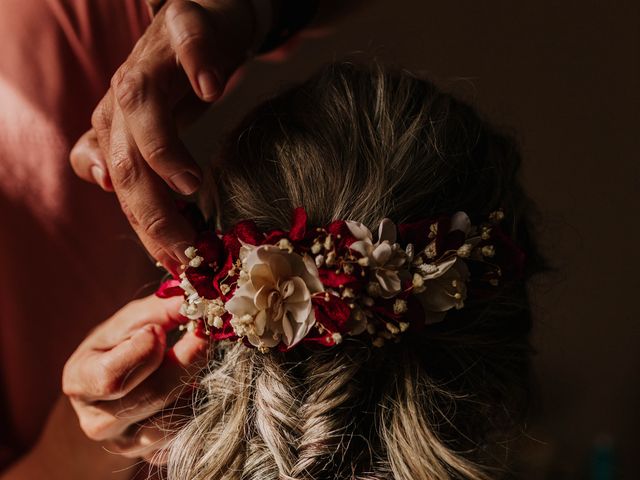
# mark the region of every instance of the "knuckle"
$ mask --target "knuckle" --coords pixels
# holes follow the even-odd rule
[[[118,104],[126,111],[132,111],[139,107],[145,100],[145,94],[148,82],[146,75],[141,71],[137,69],[125,70],[120,69],[114,76],[112,80],[112,86]]]
[[[196,4],[189,2],[174,2],[169,5],[166,14],[166,22],[175,26],[169,30],[173,32],[172,37],[172,42],[175,49],[190,49],[201,45],[208,40],[208,32],[202,27],[208,23],[203,21],[201,17],[202,13]],[[191,28],[185,28],[185,25],[190,25]]]
[[[97,372],[92,383],[92,388],[94,396],[99,398],[106,399],[118,394],[122,387],[122,382],[120,376],[114,370],[108,360],[101,360],[98,365]]]
[[[140,221],[143,230],[146,235],[152,238],[165,238],[170,230],[171,226],[166,217],[159,212],[155,212],[155,213],[144,216]]]
[[[198,49],[207,41],[207,37],[204,32],[190,31],[182,31],[176,35],[175,40],[175,45],[177,50],[188,51],[192,51]]]
[[[154,141],[149,143],[145,149],[147,153],[146,158],[147,163],[153,167],[157,167],[164,164],[164,161],[167,157],[170,151],[169,147],[165,142],[161,141]]]
[[[138,226],[138,222],[135,216],[130,208],[126,202],[122,199],[120,199],[120,201],[121,209],[128,221],[133,227],[137,227]]]
[[[102,413],[95,415],[89,415],[81,414],[79,417],[79,423],[82,430],[88,438],[94,441],[102,441],[108,439],[111,435],[111,431],[115,420],[112,416]]]
[[[133,159],[129,155],[127,149],[119,147],[114,147],[111,157],[110,174],[114,183],[118,185],[121,188],[126,190],[133,189],[139,179],[138,170]]]
[[[111,124],[110,117],[110,113],[106,107],[104,102],[101,102],[94,110],[91,117],[91,124],[93,128],[97,131],[105,131],[110,129]]]

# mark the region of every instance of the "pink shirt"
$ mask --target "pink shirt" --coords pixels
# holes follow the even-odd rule
[[[110,76],[122,62],[150,20],[144,0],[1,0],[0,8],[0,470],[14,457],[30,447],[36,439],[51,407],[60,393],[61,371],[65,361],[89,330],[127,302],[158,274],[120,212],[115,197],[77,179],[69,166],[68,154],[76,139],[90,127],[91,112],[108,87]]]

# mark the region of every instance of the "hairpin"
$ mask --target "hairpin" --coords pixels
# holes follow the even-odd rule
[[[309,227],[305,210],[297,207],[289,231],[279,230],[260,231],[253,221],[241,221],[226,233],[205,230],[185,252],[189,261],[178,278],[165,281],[156,293],[161,297],[184,296],[180,312],[186,321],[182,328],[195,330],[216,340],[240,341],[263,352],[273,349],[288,350],[301,343],[313,344],[329,347],[340,343],[345,336],[359,336],[370,339],[373,346],[379,347],[390,341],[398,341],[404,332],[415,331],[442,320],[449,310],[463,308],[472,288],[480,294],[483,289],[496,287],[506,280],[521,277],[525,255],[498,226],[505,215],[502,210],[494,211],[481,225],[473,225],[465,212],[396,225],[389,218],[381,221],[376,236],[362,223],[346,220],[337,220],[324,227]]]

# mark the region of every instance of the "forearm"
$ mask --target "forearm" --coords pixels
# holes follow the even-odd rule
[[[86,438],[80,428],[76,417],[66,399],[60,399],[53,409],[41,436],[31,450],[8,466],[0,475],[0,480],[33,480],[37,479],[62,480],[129,480],[137,470],[130,467],[137,461],[107,452],[101,445]]]

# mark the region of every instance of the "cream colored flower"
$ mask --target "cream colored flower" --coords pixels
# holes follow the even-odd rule
[[[390,219],[385,219],[380,223],[377,243],[373,243],[372,235],[368,228],[359,222],[347,221],[346,223],[351,233],[357,240],[350,245],[350,249],[362,255],[362,259],[368,259],[364,262],[371,269],[381,288],[380,295],[384,298],[390,298],[401,291],[401,280],[399,272],[407,262],[407,254],[396,242],[396,227]]]
[[[287,347],[292,347],[303,339],[316,322],[311,300],[312,294],[323,291],[316,266],[312,259],[269,245],[258,246],[244,245],[240,253],[245,279],[225,306],[226,310],[233,315],[231,323],[238,336],[246,336],[251,344],[262,349],[275,346],[282,341]]]
[[[416,295],[425,310],[426,316],[425,324],[435,323],[443,319],[447,311],[453,308],[459,309],[463,307],[467,292],[466,284],[469,278],[469,271],[464,261],[454,256],[448,260],[438,265],[428,265],[433,266],[433,270],[424,276],[424,290]]]

